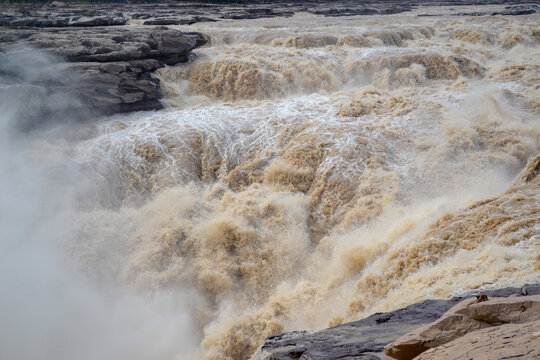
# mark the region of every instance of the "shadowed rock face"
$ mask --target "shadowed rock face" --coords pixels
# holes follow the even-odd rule
[[[3,79],[0,90],[2,94],[32,93],[32,99],[39,94],[49,98],[59,97],[69,94],[70,100],[59,105],[38,107],[31,117],[20,121],[25,124],[24,128],[32,127],[54,117],[63,117],[69,114],[76,117],[91,115],[146,110],[157,110],[163,107],[160,101],[162,95],[158,79],[152,77],[151,73],[165,64],[173,64],[186,61],[190,51],[206,42],[203,36],[197,33],[186,33],[164,27],[146,28],[114,27],[89,27],[87,28],[3,28],[0,33],[0,54],[3,63],[2,70]],[[40,56],[51,57],[44,67],[38,66],[30,61],[26,66],[34,67],[35,77],[22,79],[16,76],[14,70],[22,58],[31,59],[37,56],[28,49],[38,49]]]
[[[10,104],[23,100],[27,105],[14,115],[19,129],[28,130],[52,121],[58,123],[73,119],[82,120],[104,114],[131,111],[158,109],[162,106],[159,101],[161,94],[158,80],[151,77],[152,71],[164,65],[160,62],[154,59],[102,63],[92,62],[66,63],[56,57],[50,57],[36,50],[22,49],[10,51],[4,54],[0,53],[0,107],[10,110]],[[30,76],[20,76],[20,68],[32,68]]]
[[[360,359],[364,360],[378,359],[385,345],[393,341],[399,337],[418,327],[435,321],[462,300],[475,296],[474,294],[468,294],[461,297],[457,297],[449,300],[430,300],[388,313],[376,313],[367,318],[328,329],[313,332],[301,331],[280,334],[268,337],[250,360],[331,359]],[[529,295],[540,294],[540,285],[531,285],[521,288],[506,288],[484,292],[489,297],[507,297],[511,295]],[[427,350],[423,347],[418,353]]]

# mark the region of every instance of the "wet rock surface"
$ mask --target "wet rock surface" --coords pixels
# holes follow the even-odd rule
[[[299,331],[270,336],[252,356],[251,360],[327,359],[360,359],[364,360],[380,359],[385,346],[398,338],[423,325],[432,323],[460,302],[467,299],[471,302],[476,300],[477,293],[471,293],[460,297],[456,297],[449,300],[428,300],[418,304],[414,304],[402,309],[386,313],[376,313],[364,319],[323,330],[313,332]],[[540,285],[528,285],[521,288],[506,288],[481,292],[489,297],[500,297],[504,298],[513,295],[520,295],[516,299],[524,295],[540,295]]]

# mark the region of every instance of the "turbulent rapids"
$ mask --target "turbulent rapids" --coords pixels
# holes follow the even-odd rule
[[[64,175],[66,163],[75,168],[69,178],[78,181],[62,190],[70,205],[60,210],[70,235],[60,243],[72,267],[83,274],[82,279],[111,287],[124,294],[150,299],[172,293],[173,302],[181,302],[189,324],[194,346],[174,350],[173,358],[247,359],[267,336],[285,331],[322,328],[358,319],[377,311],[388,311],[429,298],[446,298],[472,289],[514,286],[540,281],[540,15],[513,17],[419,17],[415,12],[396,15],[331,18],[299,13],[293,17],[201,23],[177,28],[204,33],[209,44],[192,52],[190,62],[157,70],[165,95],[166,110],[111,116],[96,123],[65,126],[33,141],[27,155],[56,180]]]

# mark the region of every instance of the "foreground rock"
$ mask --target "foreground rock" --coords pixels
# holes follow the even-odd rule
[[[418,360],[470,359],[481,360],[504,359],[520,359],[524,360],[540,358],[540,321],[533,321],[525,324],[510,324],[493,327],[473,332],[446,344],[427,351],[414,359]]]
[[[439,319],[433,323],[419,328],[403,336],[385,347],[385,353],[393,358],[400,360],[410,360],[427,350],[432,349],[455,340],[474,331],[504,324],[519,324],[527,322],[540,320],[540,295],[522,297],[496,298],[483,301],[474,298],[465,300],[461,302],[446,313]],[[483,338],[485,342],[489,342],[490,336],[497,336],[488,331],[489,336]],[[521,332],[517,327],[514,331]],[[491,358],[501,358],[496,355]],[[504,328],[500,334],[505,333]]]
[[[312,332],[302,331],[280,334],[269,337],[253,355],[250,360],[321,359],[359,359],[369,360],[380,359],[382,351],[386,345],[409,332],[419,327],[433,322],[465,298],[469,302],[476,301],[475,294],[470,294],[448,300],[430,300],[388,313],[378,313],[364,319],[328,329]],[[507,288],[485,292],[488,297],[507,297],[513,295],[529,295],[540,294],[540,285],[532,285],[521,288]],[[521,296],[514,299],[523,299]]]
[[[163,108],[160,102],[162,95],[158,80],[151,76],[152,72],[161,67],[186,61],[191,50],[204,44],[206,40],[201,34],[182,32],[164,27],[94,27],[90,28],[49,28],[45,29],[27,28],[0,28],[0,95],[5,99],[25,97],[34,102],[33,111],[18,115],[23,128],[31,128],[53,118],[113,113],[143,110],[155,110]],[[54,104],[47,103],[47,99],[56,99]]]

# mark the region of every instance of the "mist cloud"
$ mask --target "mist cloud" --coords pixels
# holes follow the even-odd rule
[[[59,132],[48,132],[51,127],[72,122],[74,118],[66,117],[41,127],[39,132],[27,132],[28,125],[62,109],[76,101],[61,89],[51,89],[46,86],[51,77],[66,75],[54,71],[56,58],[40,52],[26,49],[0,55],[0,197],[0,336],[0,358],[13,360],[44,359],[167,359],[196,350],[197,336],[189,309],[189,301],[194,297],[186,290],[164,290],[158,293],[142,296],[133,291],[90,280],[85,274],[78,271],[64,249],[74,239],[69,216],[76,208],[81,196],[77,185],[84,183],[76,166],[65,158],[55,159],[56,167],[52,172],[34,156],[37,144],[50,142],[49,136],[56,136]]]

